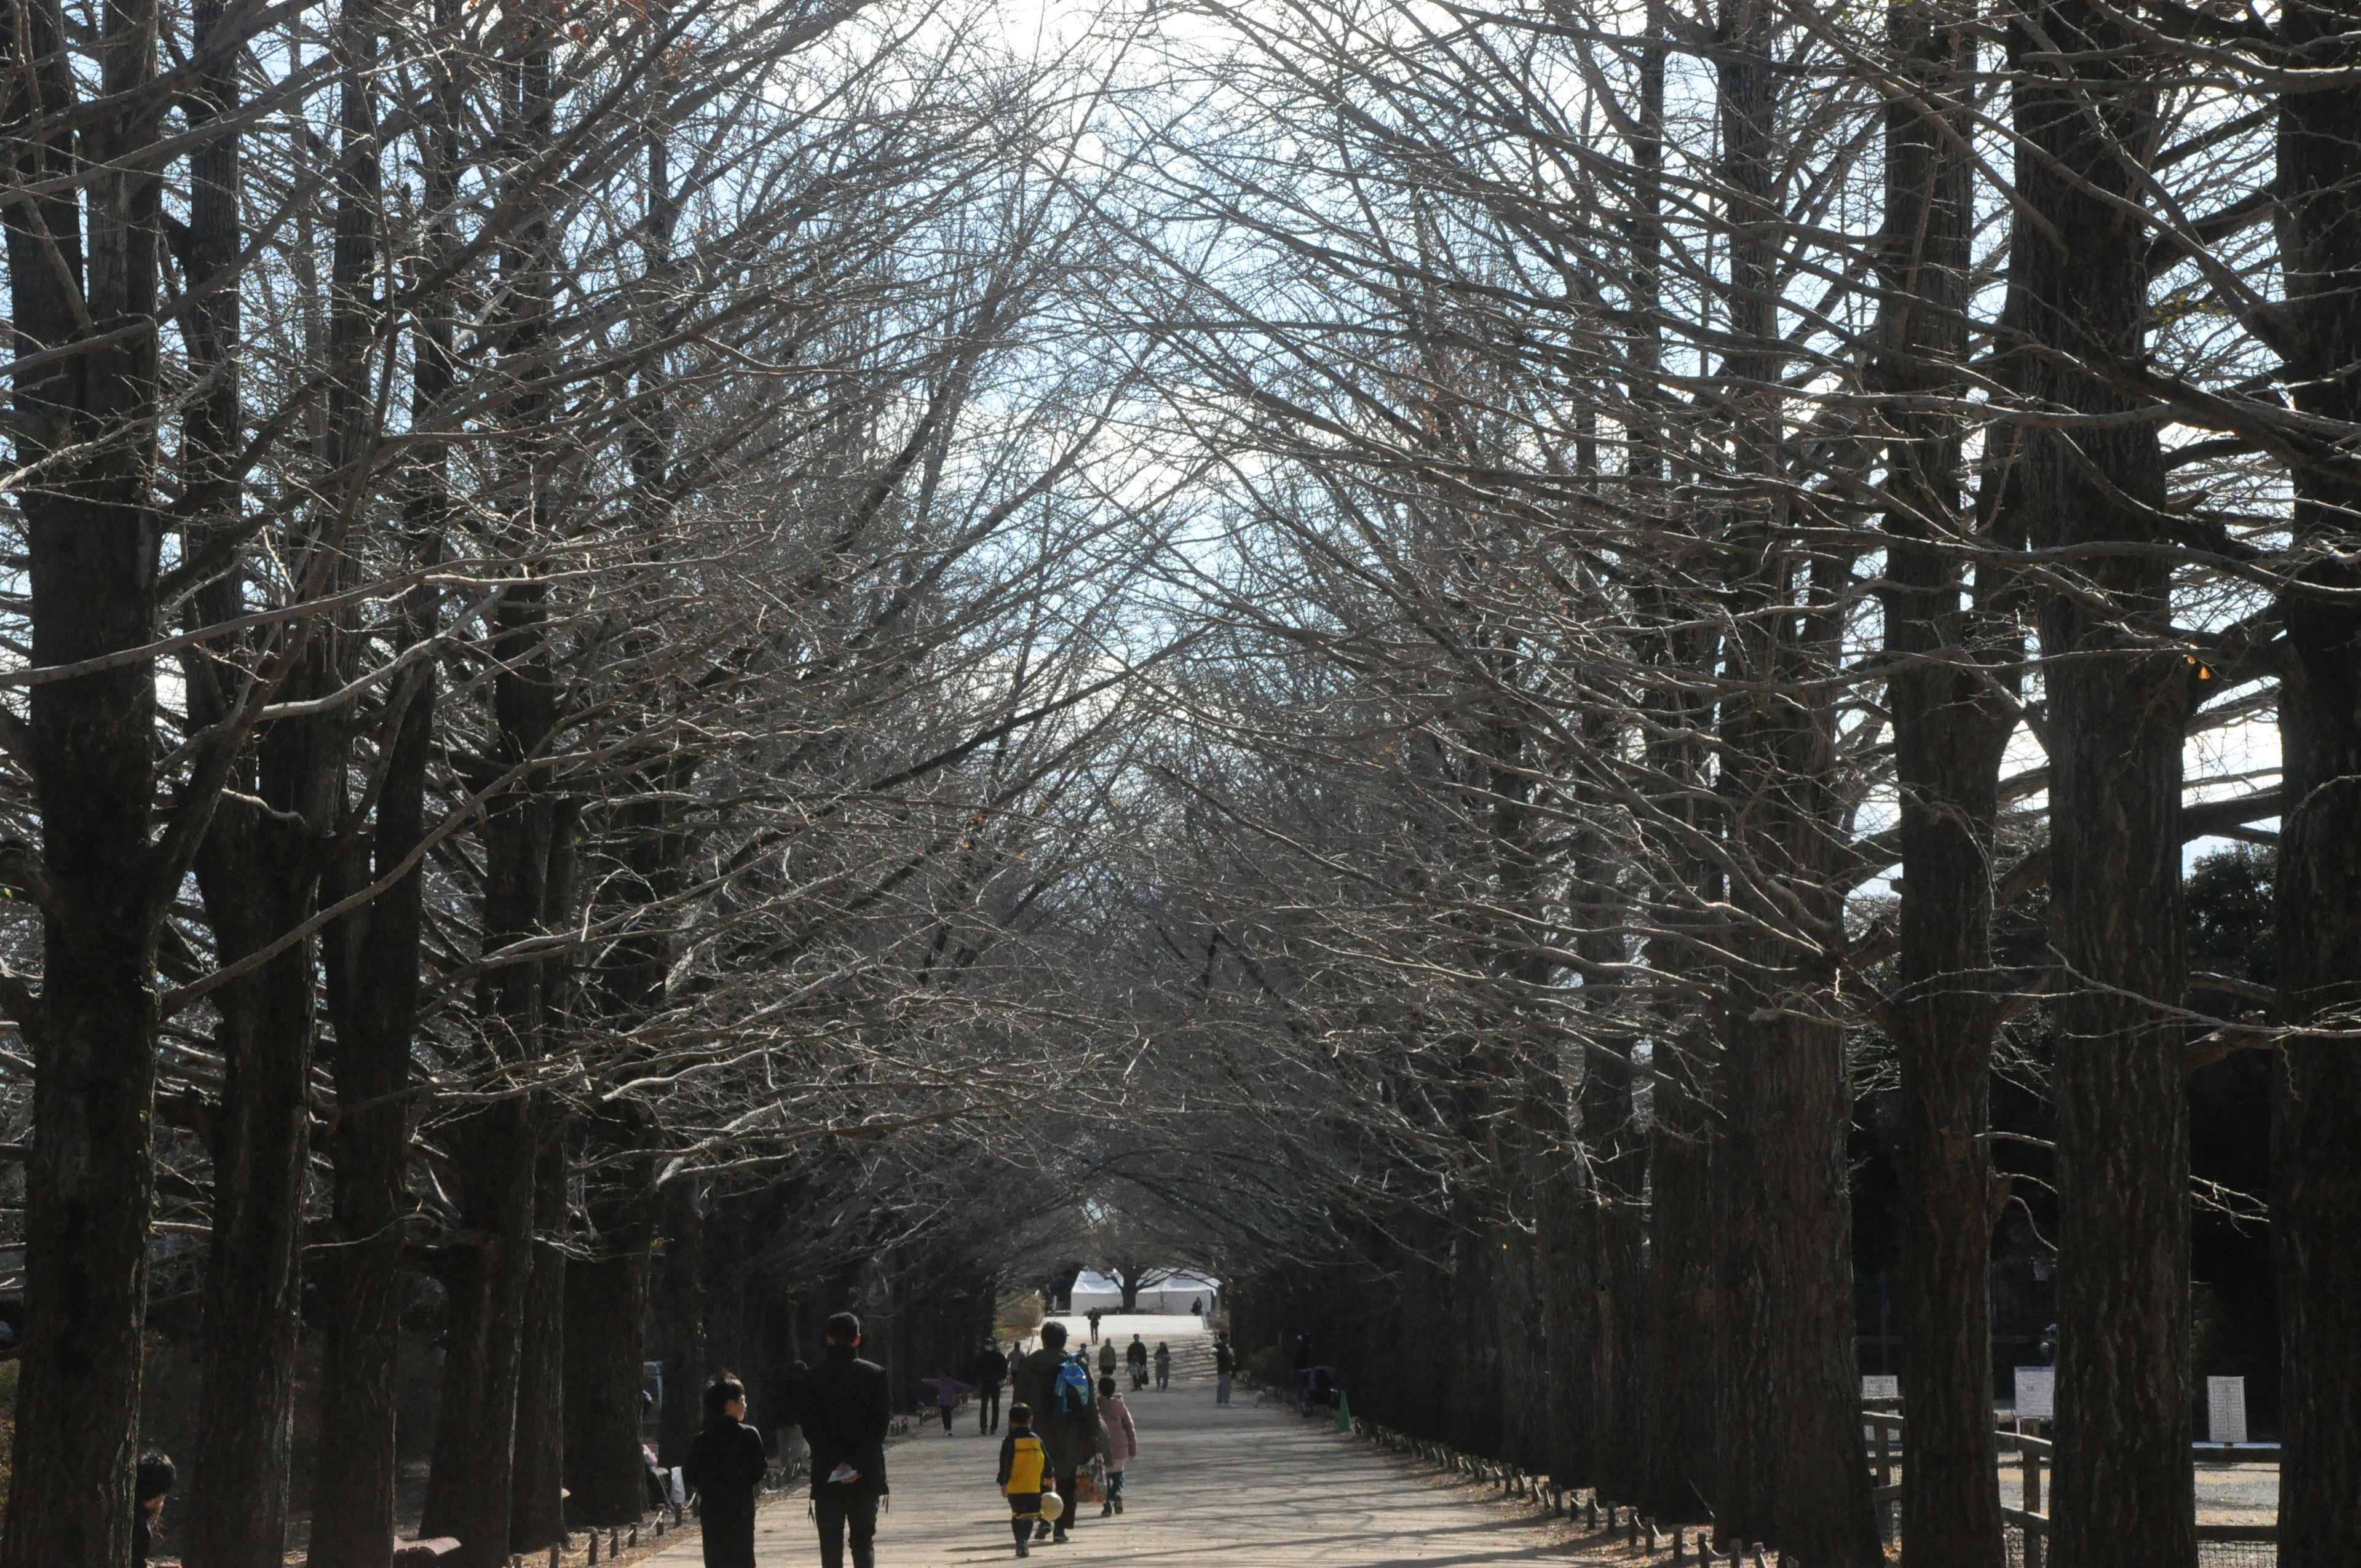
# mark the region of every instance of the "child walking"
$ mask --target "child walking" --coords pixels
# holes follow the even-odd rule
[[[972,1386],[954,1377],[946,1376],[920,1381],[933,1389],[943,1431],[946,1436],[953,1435],[953,1422],[955,1410],[960,1398]]]
[[[998,1485],[1010,1504],[1016,1557],[1029,1557],[1029,1541],[1042,1516],[1044,1492],[1054,1496],[1054,1478],[1049,1473],[1046,1453],[1039,1438],[1032,1431],[1032,1410],[1027,1403],[1011,1404],[1006,1413],[1008,1427],[999,1455]]]
[[[1118,1392],[1115,1377],[1103,1377],[1100,1386],[1102,1420],[1107,1434],[1106,1469],[1107,1476],[1106,1499],[1102,1508],[1102,1517],[1124,1513],[1124,1480],[1126,1465],[1137,1453],[1136,1424],[1126,1403]]]

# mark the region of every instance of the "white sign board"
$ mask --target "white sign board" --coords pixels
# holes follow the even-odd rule
[[[2054,1368],[2049,1366],[2019,1366],[2015,1369],[2015,1415],[2020,1422],[2030,1420],[2054,1420]]]
[[[1873,1376],[1864,1375],[1861,1378],[1861,1398],[1864,1401],[1899,1399],[1900,1394],[1898,1376],[1885,1375]]]
[[[2210,1441],[2219,1443],[2244,1443],[2249,1442],[2243,1376],[2208,1376],[2207,1383]]]

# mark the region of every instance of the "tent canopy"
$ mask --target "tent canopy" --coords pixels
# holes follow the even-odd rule
[[[1218,1281],[1193,1271],[1157,1268],[1147,1271],[1137,1297],[1137,1310],[1148,1313],[1187,1314],[1194,1301],[1210,1312],[1213,1310],[1219,1290]],[[1087,1268],[1077,1275],[1071,1290],[1071,1310],[1080,1313],[1119,1310],[1123,1303],[1122,1287],[1114,1277]]]

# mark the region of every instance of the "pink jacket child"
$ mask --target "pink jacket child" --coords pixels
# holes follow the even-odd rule
[[[1124,1488],[1126,1466],[1138,1453],[1136,1422],[1126,1402],[1115,1390],[1115,1378],[1104,1377],[1100,1382],[1100,1414],[1106,1435],[1105,1467],[1107,1479],[1106,1500],[1101,1514],[1122,1514],[1125,1505]]]
[[[1102,1419],[1108,1436],[1107,1469],[1118,1474],[1138,1452],[1136,1423],[1126,1403],[1119,1394],[1102,1398]]]

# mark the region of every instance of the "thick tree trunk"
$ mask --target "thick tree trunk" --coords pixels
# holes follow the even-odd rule
[[[447,1249],[442,1275],[447,1299],[445,1356],[431,1473],[421,1525],[422,1535],[456,1537],[462,1542],[459,1568],[500,1568],[508,1560],[522,1327],[531,1272],[534,1211],[534,1132],[525,1102],[513,1098],[484,1107],[448,1129],[467,1234]]]
[[[1617,1499],[1634,1498],[1642,1486],[1644,1440],[1641,1432],[1644,1354],[1642,1314],[1644,1222],[1641,1212],[1648,1146],[1631,1094],[1633,1077],[1630,1060],[1611,1047],[1594,1046],[1587,1050],[1581,1102],[1582,1135],[1591,1154],[1596,1246],[1592,1301],[1592,1479]]]
[[[2073,589],[2044,592],[2039,608],[2051,772],[2052,940],[2069,970],[2058,1009],[2054,1077],[2059,1142],[2058,1455],[2052,1536],[2057,1568],[2186,1568],[2195,1561],[2188,1303],[2188,1119],[2181,1028],[2161,1010],[2180,1003],[2183,981],[2179,822],[2182,733],[2193,674],[2178,652],[2147,641],[2169,621],[2169,569],[2155,558],[2102,554],[2076,565]],[[2014,242],[2010,324],[2028,342],[2008,371],[2016,389],[2043,408],[2115,417],[2134,408],[2099,372],[2143,354],[2147,246],[2133,166],[2153,145],[2154,105],[2129,38],[2081,0],[2062,0],[2012,30],[2019,199],[2043,222],[2020,221]],[[2066,431],[2047,422],[2024,431],[2018,480],[2034,546],[2158,541],[2166,479],[2152,422],[2111,419]]]
[[[571,1518],[586,1526],[609,1526],[637,1523],[646,1504],[640,1452],[645,1328],[648,1315],[651,1227],[643,1218],[599,1232],[594,1256],[569,1260],[566,1276],[565,1486],[571,1492]]]
[[[2274,1133],[2272,1221],[2281,1318],[2283,1466],[2280,1484],[2279,1562],[2286,1568],[2323,1568],[2349,1560],[2361,1535],[2361,1051],[2351,1040],[2314,1036],[2290,1038],[2281,1049]],[[2286,811],[2279,848],[2277,959],[2283,1022],[2351,1030],[2361,1009],[2361,610],[2294,589],[2280,601],[2287,647],[2279,702]],[[2287,214],[2287,308],[2302,359],[2290,367],[2298,408],[2352,428],[2361,422],[2361,93],[2350,88],[2289,93],[2280,100],[2279,191]],[[2361,508],[2361,482],[2348,453],[2315,455],[2294,468],[2297,543],[2313,556],[2299,569],[2304,580],[2351,593],[2361,582],[2351,565]],[[2348,4],[2292,5],[2282,11],[2284,35],[2308,68],[2351,72],[2361,64],[2361,16]]]
[[[1710,1106],[1709,1068],[1704,1041],[1697,1041],[1680,1061],[1657,1066],[1652,1126],[1650,1226],[1646,1325],[1650,1396],[1646,1408],[1645,1464],[1639,1500],[1664,1522],[1709,1519],[1719,1493],[1716,1465],[1722,1335],[1716,1287],[1719,1249],[1714,1231],[1716,1119]]]
[[[1874,1568],[1881,1561],[1859,1420],[1845,1152],[1850,1100],[1841,1030],[1832,1025],[1792,1018],[1733,1027],[1725,1059],[1726,1103],[1731,1108],[1717,1172],[1724,1202],[1723,1341],[1728,1357],[1717,1525],[1729,1541],[1772,1542],[1808,1563]],[[1751,1013],[1764,1000],[1754,996],[1739,1004]]]
[[[12,1568],[127,1562],[146,1283],[156,1026],[154,950],[167,888],[152,850],[156,673],[145,660],[31,688],[19,751],[33,776],[41,825],[43,982],[38,1000],[12,996],[35,1058],[32,1145],[26,1167],[24,1350],[3,1562]],[[18,492],[31,593],[32,664],[70,664],[142,646],[154,637],[159,530],[148,487],[156,368],[154,334],[137,332],[16,375],[12,424],[19,464],[45,463],[43,482]],[[152,166],[119,138],[143,137],[148,118],[128,104],[82,130],[89,179],[86,270],[71,131],[8,143],[10,181],[48,192],[5,207],[13,345],[22,356],[153,319],[157,311],[158,187]],[[12,126],[70,113],[77,101],[64,16],[53,0],[25,0],[0,46],[10,66],[5,119]],[[134,104],[152,86],[156,13],[148,0],[123,0],[108,8],[98,93]]]
[[[197,1430],[187,1520],[188,1556],[203,1568],[280,1568],[285,1556],[289,1449],[300,1306],[302,1178],[309,1153],[309,1094],[313,1037],[313,961],[310,944],[301,942],[264,967],[215,991],[224,1074],[221,1100],[211,1118],[213,1234],[203,1299],[205,1321]],[[219,808],[196,867],[208,914],[225,960],[251,953],[300,923],[312,910],[317,857],[308,833],[242,800],[231,799]],[[291,810],[293,804],[279,799],[270,811]]]
[[[662,1195],[662,1245],[657,1258],[653,1322],[663,1370],[663,1399],[658,1420],[660,1461],[668,1468],[685,1463],[688,1447],[701,1423],[701,1387],[706,1375],[702,1203],[695,1180],[679,1177],[664,1188]]]
[[[1950,543],[1963,532],[1960,422],[1924,411],[1963,397],[1971,204],[1966,114],[1929,112],[1969,91],[1973,49],[1961,20],[1897,3],[1887,18],[1892,54],[1912,71],[1917,103],[1897,99],[1887,111],[1880,336],[1874,388],[1898,399],[1889,424],[1885,649],[1900,661],[1888,679],[1887,704],[1894,728],[1902,868],[1897,990],[1889,1003],[1901,1071],[1902,1377],[1910,1453],[1902,1485],[1913,1568],[1999,1568],[2003,1549],[1992,1405],[1989,1258],[1993,1220],[1988,1130],[1991,1049],[1999,1017],[1992,974],[1993,861],[2001,762],[2015,718],[2015,704],[1994,694],[2020,652],[2008,627],[1982,624],[1995,568],[1980,571],[1974,609],[1962,609],[1963,575]]]
[[[1843,804],[1834,786],[1836,716],[1820,681],[1836,667],[1839,605],[1850,587],[1850,563],[1819,553],[1798,536],[1789,515],[1779,389],[1784,352],[1776,320],[1781,218],[1772,13],[1764,0],[1728,0],[1721,20],[1719,107],[1731,225],[1730,313],[1734,346],[1724,361],[1738,467],[1727,565],[1733,620],[1720,725],[1725,748],[1719,788],[1738,874],[1731,902],[1741,909],[1724,1036],[1723,1292],[1727,1376],[1718,1527],[1728,1540],[1770,1541],[1817,1568],[1870,1568],[1882,1563],[1859,1423],[1846,1152],[1852,1101],[1839,1005],[1824,953],[1842,926],[1841,896],[1834,883]]]
[[[512,1552],[534,1553],[564,1539],[565,1342],[567,1263],[563,1240],[566,1225],[566,1162],[563,1139],[544,1132],[535,1177],[535,1234],[522,1324],[510,1545]]]

